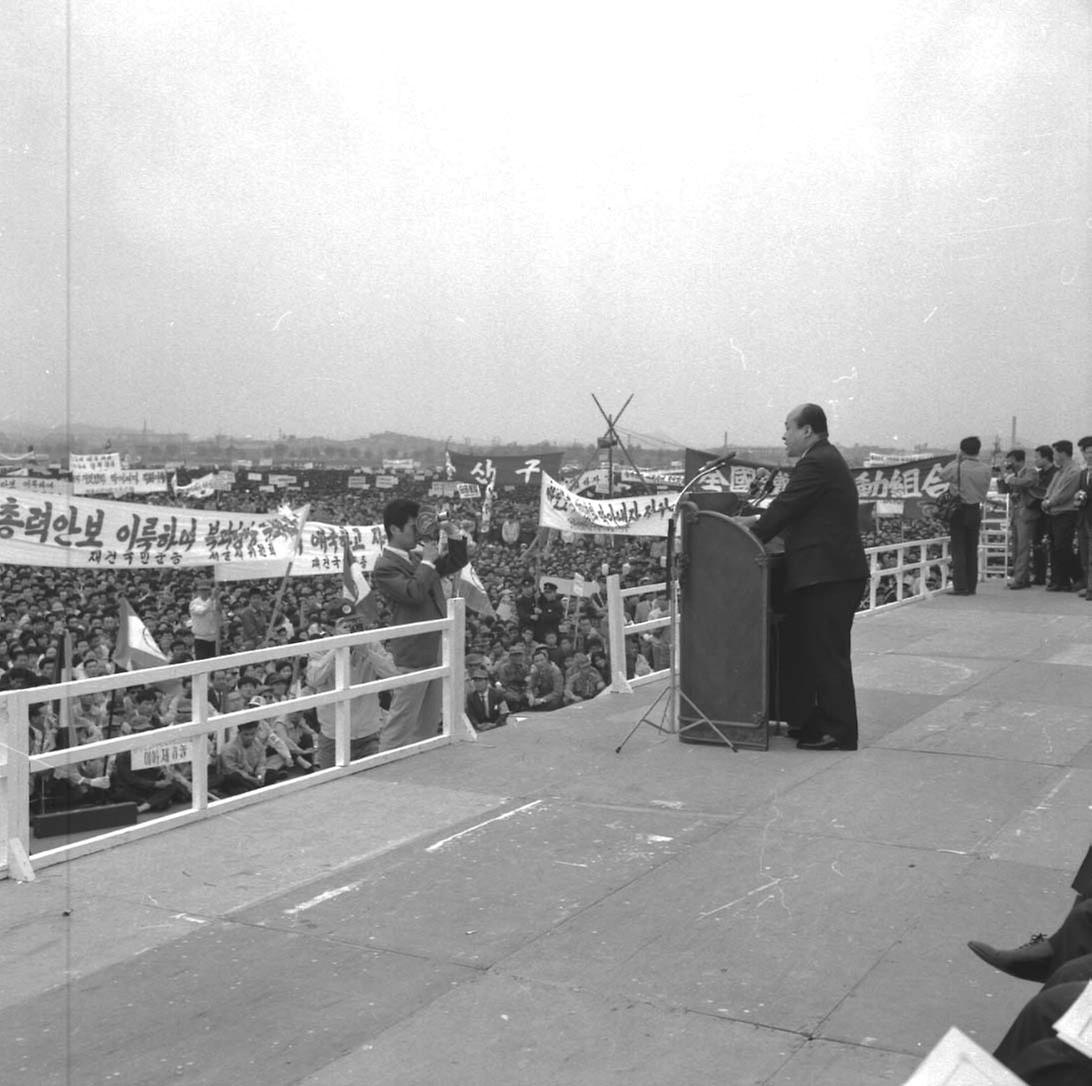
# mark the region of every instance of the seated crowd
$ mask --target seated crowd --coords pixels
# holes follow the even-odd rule
[[[582,575],[590,585],[618,572],[624,588],[663,582],[664,540],[644,538],[576,536],[569,541],[536,542],[537,489],[529,488],[494,502],[492,530],[482,534],[475,507],[453,501],[451,514],[469,528],[477,543],[472,560],[491,602],[493,613],[466,613],[467,715],[479,730],[496,727],[514,713],[539,713],[595,697],[613,681],[607,648],[607,621],[602,595],[562,598],[554,581]],[[219,795],[250,789],[333,762],[332,717],[324,723],[315,713],[276,713],[277,702],[321,688],[305,643],[333,633],[326,606],[340,593],[340,574],[288,579],[276,616],[272,612],[280,581],[225,582],[215,590],[220,610],[219,653],[224,655],[268,645],[284,646],[286,654],[273,665],[214,671],[210,687],[210,715],[268,706],[269,716],[233,730],[210,764],[210,788]],[[171,663],[195,657],[192,600],[209,594],[198,589],[204,571],[0,567],[0,692],[62,681],[64,635],[73,647],[69,668],[74,679],[112,673],[120,601],[125,598],[141,617]],[[31,750],[39,752],[192,719],[189,680],[170,692],[135,685],[111,698],[93,694],[71,703],[65,728],[57,704],[37,703],[31,715]],[[161,810],[188,797],[190,784],[180,766],[133,769],[128,753],[37,775],[33,800],[39,810],[130,799],[142,810]],[[424,500],[425,484],[403,484],[399,490],[375,495],[311,490],[311,520],[361,525],[380,523],[383,505],[395,494]],[[624,673],[628,678],[669,667],[670,641],[666,628],[627,637]],[[269,512],[282,500],[266,494],[232,491],[216,495],[215,506],[226,511]],[[667,615],[667,596],[651,592],[626,599],[626,622],[642,622]],[[502,540],[501,523],[521,526],[514,543]],[[913,526],[919,538],[937,535],[931,522]],[[373,654],[381,669],[385,650],[379,645]],[[390,618],[381,604],[380,625]],[[381,694],[375,713],[386,708]]]

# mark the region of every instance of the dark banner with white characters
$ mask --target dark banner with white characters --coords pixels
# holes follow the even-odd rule
[[[556,478],[560,475],[562,452],[497,456],[477,456],[461,453],[447,452],[447,472],[449,480],[476,484],[496,490],[508,486],[539,485],[543,474]]]
[[[932,505],[948,486],[940,478],[941,468],[952,459],[951,454],[877,466],[851,469],[861,502],[902,502],[902,515],[914,517],[928,514]],[[791,469],[781,465],[764,464],[737,457],[709,474],[698,485],[698,489],[729,491],[742,494],[751,493],[756,489],[774,496],[784,487]],[[717,458],[712,454],[687,448],[685,463],[685,478],[690,479],[707,463]]]
[[[775,495],[783,489],[787,481],[790,469],[784,465],[770,464],[736,457],[705,476],[696,486],[696,490],[728,492],[744,495],[760,492],[763,496]],[[718,455],[687,448],[685,452],[684,471],[685,479],[690,480],[708,463],[717,459]]]

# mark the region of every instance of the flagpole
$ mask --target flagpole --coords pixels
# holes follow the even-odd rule
[[[276,596],[269,624],[264,638],[259,648],[264,647],[270,643],[276,624],[277,616],[281,608],[296,555],[301,552],[304,527],[306,521],[310,513],[310,506],[306,505],[298,512],[298,524],[291,557],[289,561]]]
[[[289,562],[275,598],[268,628],[262,642],[258,647],[261,648],[266,646],[270,643],[276,624],[277,616],[281,607],[294,562],[294,556]]]

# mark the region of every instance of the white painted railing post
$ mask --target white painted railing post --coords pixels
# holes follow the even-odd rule
[[[349,765],[351,760],[350,742],[351,722],[351,703],[347,700],[337,702],[335,709],[335,766],[342,767]],[[340,692],[347,690],[352,685],[351,670],[351,646],[343,646],[335,649],[335,677],[334,688]]]
[[[608,648],[610,671],[612,678],[610,689],[615,692],[626,692],[625,613],[619,574],[610,574],[607,579],[608,639]]]
[[[35,877],[29,860],[30,844],[30,777],[28,761],[29,711],[29,699],[21,692],[0,696],[6,710],[6,720],[0,727],[0,737],[5,745],[0,755],[6,762],[3,776],[2,815],[3,824],[0,829],[8,871],[19,881],[30,881]]]
[[[191,805],[194,810],[205,810],[208,805],[208,785],[209,737],[207,731],[193,737],[191,748]],[[206,723],[208,719],[208,672],[202,672],[193,676],[191,691],[191,720]]]
[[[453,742],[477,737],[465,717],[465,632],[466,626],[465,601],[462,597],[457,596],[448,598],[447,615],[452,624],[442,635],[442,665],[451,671],[443,680],[443,712],[444,732]]]

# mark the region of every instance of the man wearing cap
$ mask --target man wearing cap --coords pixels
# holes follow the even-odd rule
[[[592,699],[605,688],[605,682],[599,673],[592,665],[589,656],[583,653],[575,653],[572,659],[572,668],[566,680],[563,699],[565,704]]]
[[[382,715],[378,694],[368,693],[354,696],[350,701],[349,760],[353,761],[374,754],[379,750]],[[392,676],[399,673],[393,660],[378,644],[354,645],[350,651],[350,683],[354,685]],[[317,740],[317,766],[323,770],[336,765],[336,728],[337,710],[335,705],[325,705],[316,709],[320,730]],[[347,600],[337,600],[328,605],[323,614],[324,636],[341,635],[365,628],[366,621]],[[335,689],[336,649],[316,650],[309,654],[306,675],[307,683],[317,692]]]
[[[538,610],[534,591],[535,583],[533,577],[527,576],[521,580],[519,593],[514,602],[515,618],[520,628],[533,627],[538,617]]]
[[[558,594],[558,585],[552,581],[545,581],[542,586],[542,591],[537,600],[537,616],[534,626],[534,638],[540,645],[546,641],[546,634],[551,632],[557,635],[564,616],[563,602]]]
[[[447,605],[440,579],[464,567],[469,560],[466,539],[458,525],[450,520],[440,522],[439,531],[447,537],[447,551],[441,556],[438,541],[422,541],[418,528],[419,504],[407,499],[394,499],[384,508],[384,526],[388,541],[373,569],[373,586],[392,604],[392,625],[402,625],[446,618]],[[380,746],[385,751],[434,737],[440,728],[442,713],[442,681],[437,679],[392,690],[390,713],[381,735]],[[400,674],[440,665],[441,635],[438,631],[396,638],[390,643],[393,660]]]
[[[506,701],[499,691],[490,686],[487,672],[481,667],[475,667],[471,673],[472,689],[466,696],[465,710],[468,718],[476,731],[483,731],[505,725],[509,711]]]
[[[258,737],[259,721],[249,721],[238,726],[235,736],[223,747],[220,756],[221,777],[217,787],[220,792],[228,796],[259,788],[283,778],[284,773],[268,769],[265,745]]]
[[[497,679],[500,684],[503,696],[510,710],[516,711],[527,706],[527,682],[530,670],[525,658],[525,652],[523,644],[518,641],[509,648],[507,657],[499,663],[496,669]]]

